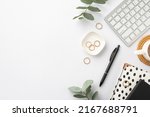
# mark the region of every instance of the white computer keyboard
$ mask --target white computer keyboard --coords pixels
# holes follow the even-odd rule
[[[143,34],[150,28],[150,0],[125,0],[116,8],[107,16],[106,16],[105,20],[114,31],[120,38],[125,44],[125,45],[130,46]]]

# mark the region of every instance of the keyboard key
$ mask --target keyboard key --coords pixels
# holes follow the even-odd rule
[[[147,19],[144,24],[147,26],[150,26],[150,19]]]
[[[137,29],[138,26],[135,24],[133,24],[132,27],[133,30]]]
[[[128,21],[126,24],[127,27],[130,27],[132,24]]]
[[[130,13],[130,15],[134,16],[136,13],[133,9]]]
[[[139,27],[142,23],[139,19],[136,23]]]
[[[122,10],[120,7],[117,11],[117,13],[120,13]]]
[[[133,41],[129,38],[128,37],[125,41],[128,43],[131,43]]]
[[[141,17],[139,13],[138,12],[135,16],[136,19],[139,19]]]
[[[114,20],[118,22],[121,18],[118,16],[117,15],[114,19],[116,19]]]
[[[128,20],[132,17],[130,16],[132,15],[128,14],[124,17]]]
[[[122,35],[122,36],[124,39],[128,37],[132,32],[133,30],[130,28],[126,30]]]
[[[125,8],[124,11],[126,13],[127,13],[131,10],[129,8]]]
[[[125,24],[127,21],[124,17],[121,21],[122,24]]]
[[[112,23],[110,24],[114,26],[116,23],[113,19],[110,23]]]
[[[133,32],[130,36],[130,39],[133,40],[137,37],[136,36]]]
[[[139,5],[141,8],[145,5],[142,1]]]
[[[121,34],[127,30],[127,27],[126,26],[122,26],[118,31],[119,34]]]
[[[130,4],[131,2],[131,0],[129,0],[125,3]]]
[[[121,18],[125,16],[125,14],[126,13],[122,12],[119,14]]]
[[[116,30],[120,29],[122,25],[119,21],[114,27]]]
[[[112,19],[112,17],[109,17],[108,19],[109,23]]]
[[[117,15],[117,13],[116,12],[111,16],[116,17]]]
[[[140,20],[144,22],[147,18],[144,16],[143,15],[140,19],[142,19]]]
[[[124,4],[122,5],[122,9],[123,9],[128,5]]]
[[[138,6],[137,7],[136,5],[135,10],[137,13],[140,9],[140,7]]]
[[[148,12],[144,15],[148,18],[150,17],[150,12]]]
[[[147,4],[145,7],[144,5],[144,10],[147,11],[149,11],[150,9],[150,8]]]
[[[133,0],[133,4],[136,5],[138,4],[138,0]]]
[[[145,12],[142,8],[139,12],[142,16]]]
[[[142,24],[139,28],[139,29],[141,32],[145,30],[146,28],[146,26]]]
[[[150,1],[148,0],[144,0],[145,3],[148,3]]]
[[[136,20],[133,16],[130,21],[132,22],[130,23],[135,23],[136,21]]]
[[[134,33],[137,35],[141,34],[140,33],[140,32],[137,28]]]
[[[132,3],[128,6],[130,10],[134,8],[134,5]]]

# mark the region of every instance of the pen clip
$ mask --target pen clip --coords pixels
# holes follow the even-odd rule
[[[116,48],[115,48],[112,53],[110,57],[110,61],[109,59],[110,62],[113,58],[115,54],[115,51],[118,49]]]

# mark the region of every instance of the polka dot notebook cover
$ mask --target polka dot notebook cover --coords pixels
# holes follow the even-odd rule
[[[119,78],[116,86],[115,87],[115,91],[114,89],[113,94],[110,100],[125,100],[128,96],[132,90],[136,85],[140,79],[142,79],[150,85],[150,72],[146,71],[142,70],[144,69],[139,69],[139,68],[129,64],[124,64],[124,66],[121,74]]]

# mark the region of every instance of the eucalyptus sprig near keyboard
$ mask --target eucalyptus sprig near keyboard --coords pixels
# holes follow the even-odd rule
[[[100,12],[101,10],[97,7],[94,6],[94,4],[105,4],[107,0],[79,0],[87,6],[80,6],[76,8],[84,11],[79,15],[74,17],[73,19],[77,19],[77,18],[81,20],[82,19],[94,20],[94,16],[90,13],[87,11],[96,12]]]

